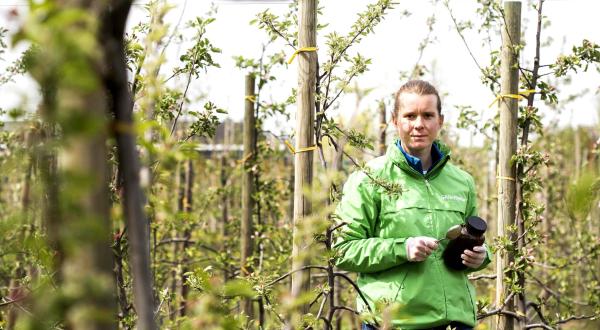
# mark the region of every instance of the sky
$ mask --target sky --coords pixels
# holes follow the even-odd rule
[[[443,95],[443,105],[447,123],[452,125],[458,116],[457,105],[470,106],[485,118],[493,116],[495,109],[488,106],[495,97],[481,82],[479,71],[454,27],[447,9],[441,1],[411,0],[400,0],[395,9],[390,10],[383,21],[358,45],[350,49],[350,54],[359,53],[373,60],[368,72],[356,80],[360,88],[373,88],[372,92],[360,103],[359,112],[376,108],[377,100],[388,97],[403,83],[399,72],[410,70],[419,57],[418,46],[427,33],[426,20],[433,15],[436,21],[433,32],[434,42],[425,49],[420,64],[425,65],[430,73],[423,78],[433,81]],[[286,12],[289,6],[283,2],[238,1],[170,0],[174,7],[165,19],[173,27],[181,20],[180,27],[196,16],[203,16],[214,3],[217,7],[216,21],[209,25],[207,37],[223,52],[215,58],[222,68],[210,69],[191,86],[190,97],[197,98],[204,95],[219,106],[228,110],[231,118],[241,121],[244,101],[244,72],[234,66],[232,57],[237,55],[258,58],[266,38],[265,33],[249,23],[258,13],[268,8],[275,14]],[[553,62],[560,53],[567,53],[584,39],[600,44],[600,31],[596,23],[600,0],[547,0],[544,5],[544,12],[550,24],[543,30],[542,39],[552,38],[553,43],[542,50],[541,63],[546,64]],[[555,122],[567,126],[598,124],[600,74],[592,67],[588,73],[575,74],[568,85],[561,84],[559,99],[588,88],[587,93],[575,102],[561,103],[558,110],[549,109],[539,102],[546,123]],[[321,0],[323,12],[319,22],[329,24],[318,36],[319,58],[325,58],[326,50],[324,35],[332,31],[347,33],[358,13],[375,0]],[[0,107],[7,108],[21,104],[33,109],[39,98],[35,85],[26,76],[13,83],[0,86]],[[266,99],[283,100],[297,83],[297,61],[277,72],[277,79],[268,92]],[[486,33],[479,34],[476,29],[465,33],[467,44],[482,67],[489,64],[489,51],[499,46],[500,37],[492,35],[494,45],[483,44]],[[532,63],[533,54],[535,13],[530,7],[531,1],[524,1],[522,17],[527,45],[521,56],[521,62]],[[26,1],[0,0],[0,25],[14,32],[18,28],[19,20],[8,19],[10,11],[16,8],[22,17],[26,12]],[[477,25],[476,0],[449,0],[454,16],[460,21],[471,20]],[[348,119],[355,111],[355,95],[349,94],[340,99],[336,112]],[[142,5],[147,1],[137,0],[130,16],[129,26],[147,18]],[[275,120],[266,124],[272,129],[284,133],[293,131],[294,123],[283,120]],[[0,71],[15,58],[26,45],[17,45],[11,54],[5,54],[0,64]],[[167,51],[167,61],[177,62],[180,48]],[[283,49],[291,56],[293,50],[281,43],[276,43],[270,47],[275,51]],[[403,10],[411,13],[408,17],[402,15]]]

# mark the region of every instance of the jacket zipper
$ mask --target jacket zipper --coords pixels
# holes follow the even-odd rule
[[[410,166],[411,165],[406,164],[410,173],[411,171],[416,177],[420,178],[424,181],[428,194],[428,211],[430,218],[431,223],[433,226],[433,211],[431,205],[431,201],[432,193],[431,186],[429,180],[439,169],[445,165],[449,158],[448,154],[443,157],[427,174],[420,173]],[[444,309],[445,317],[448,318],[448,303],[445,285],[441,280],[442,279],[441,272],[441,261],[437,259],[432,261],[436,266],[438,273],[438,277],[441,283],[444,299]],[[473,307],[473,302],[471,298],[471,303]],[[399,166],[403,171],[402,166]],[[397,296],[400,291],[398,291]],[[470,291],[469,294],[470,297]]]
[[[469,288],[469,285],[467,276],[466,275],[464,279],[467,295],[468,293],[469,299],[469,300],[471,303],[472,308],[474,317],[474,321],[476,324],[477,320],[477,310],[475,306],[477,304],[473,301],[473,297]]]
[[[399,301],[397,300],[399,295],[403,290],[404,284],[406,279],[408,275],[408,270],[404,275],[400,285],[394,297],[393,301],[395,302]]]
[[[425,184],[427,190],[428,198],[428,210],[430,225],[430,227],[433,233],[437,233],[437,229],[433,228],[434,224],[434,220],[433,217],[434,213],[432,207],[431,200],[433,193],[431,186],[430,180],[431,174],[435,173],[437,170],[447,162],[448,158],[446,155],[442,160],[438,162],[434,168],[425,175],[421,174],[421,178],[422,178]],[[444,300],[444,310],[445,318],[449,317],[448,316],[448,303],[446,291],[445,283],[443,283],[441,274],[442,272],[441,267],[441,263],[440,259],[437,259],[437,254],[435,260],[432,261],[438,273],[438,278],[441,284]],[[415,173],[419,173],[411,167],[409,168]],[[473,304],[472,300],[471,302],[472,306]]]
[[[429,180],[427,177],[423,177],[428,194],[428,211],[429,215],[430,227],[433,233],[437,233],[437,229],[432,227],[434,227],[434,221],[433,217],[435,213],[434,213],[432,208],[431,199],[433,194]],[[437,257],[438,253],[434,254],[435,259],[432,261],[435,266],[438,273],[438,278],[441,284],[442,289],[444,298],[444,306],[445,306],[444,310],[446,319],[448,316],[448,307],[447,296],[444,284],[442,280],[440,265],[440,261]]]

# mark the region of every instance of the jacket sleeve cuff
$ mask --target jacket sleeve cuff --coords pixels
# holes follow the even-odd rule
[[[406,243],[407,238],[398,238],[394,240],[394,254],[396,258],[399,263],[403,263],[408,261],[406,247],[405,241]]]

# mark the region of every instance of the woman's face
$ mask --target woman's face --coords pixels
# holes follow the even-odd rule
[[[396,128],[403,147],[405,151],[414,156],[429,154],[433,143],[438,136],[443,124],[443,116],[438,113],[437,106],[437,99],[435,95],[420,95],[413,93],[402,93],[399,97],[400,107],[394,119],[393,123]]]

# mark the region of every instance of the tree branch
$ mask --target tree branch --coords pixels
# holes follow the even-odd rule
[[[514,297],[515,293],[516,292],[511,292],[503,302],[501,306],[493,310],[487,312],[483,314],[479,314],[477,317],[478,320],[494,315],[507,315],[512,316],[518,319],[520,316],[514,312],[506,311],[503,310],[510,300]]]
[[[541,328],[551,330],[555,330],[555,328],[553,328],[543,323],[537,323],[535,324],[530,324],[525,326],[525,329],[530,329]]]
[[[335,306],[334,309],[334,311],[343,310],[349,311],[357,315],[361,314],[357,311],[353,309],[346,306]]]
[[[10,300],[6,300],[0,303],[0,307],[4,307],[10,305],[14,303],[18,303],[20,301],[24,300],[29,296],[22,296],[22,297],[15,299]]]
[[[357,293],[363,301],[369,310],[369,312],[373,313],[373,312],[368,302],[361,291],[358,286],[350,277],[345,274],[338,272],[334,272],[334,277],[337,276],[339,276],[343,278],[347,281],[354,287],[357,292]]]
[[[266,284],[267,287],[271,286],[281,281],[296,272],[305,270],[310,269],[318,269],[322,270],[327,271],[327,267],[321,266],[311,265],[307,265],[309,266],[304,266],[300,268],[293,270]]]
[[[468,279],[471,280],[488,279],[494,279],[498,276],[494,274],[482,274],[480,275],[472,276],[468,276]]]
[[[444,1],[444,4],[448,11],[452,20],[456,30],[460,37],[470,56],[478,68],[481,73],[487,78],[494,82],[493,77],[489,76],[486,75],[485,72],[474,55],[469,46],[466,40],[466,39],[458,25],[458,23],[453,13],[450,8],[449,3],[448,1]]]
[[[572,316],[568,318],[557,321],[556,324],[562,324],[575,320],[590,319],[600,317],[600,313],[596,313],[598,314],[590,315]]]

